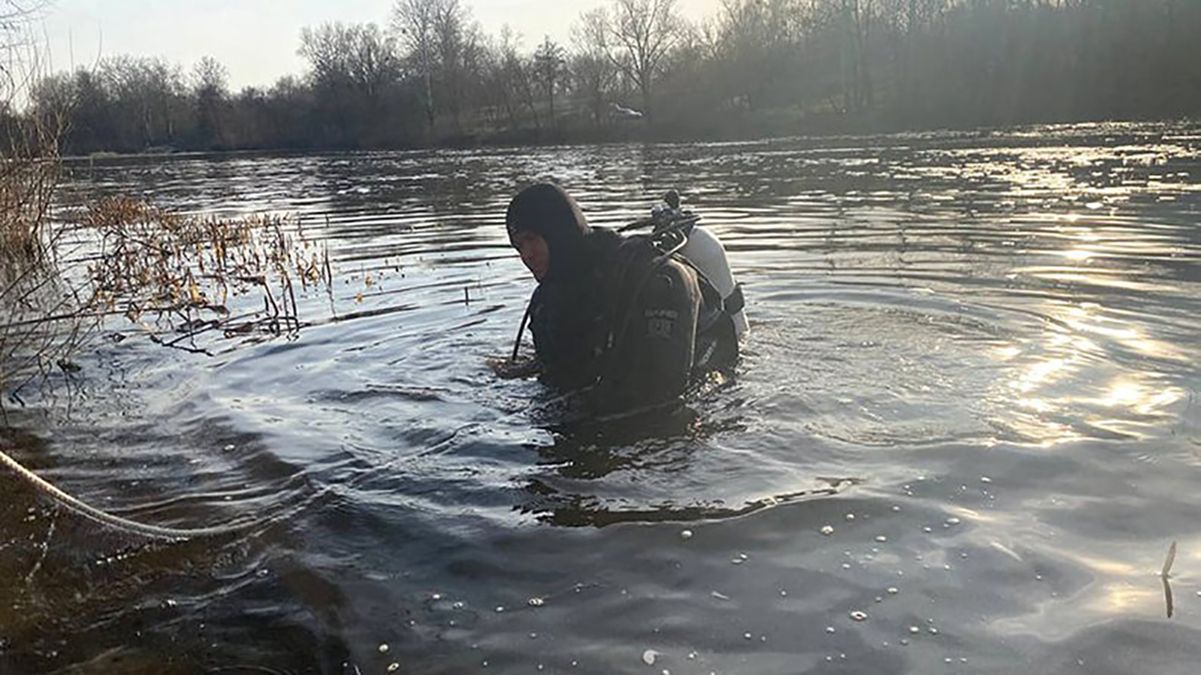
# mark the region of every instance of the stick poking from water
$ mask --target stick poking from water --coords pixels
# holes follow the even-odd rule
[[[1161,580],[1164,590],[1167,618],[1170,619],[1174,617],[1174,599],[1170,582],[1170,576],[1177,552],[1177,542],[1173,541],[1169,547],[1165,561],[1161,571]]]
[[[1170,577],[1171,570],[1175,560],[1177,552],[1177,542],[1173,541],[1170,546],[1160,576],[1166,579]]]

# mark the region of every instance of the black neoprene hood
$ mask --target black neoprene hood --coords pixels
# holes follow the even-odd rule
[[[506,224],[511,244],[517,232],[525,231],[537,234],[546,241],[550,255],[549,276],[559,276],[569,272],[583,255],[584,239],[592,231],[576,202],[559,186],[549,183],[537,183],[524,189],[513,198],[506,213]]]

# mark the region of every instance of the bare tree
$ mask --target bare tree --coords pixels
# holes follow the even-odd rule
[[[174,143],[180,115],[186,110],[186,88],[181,68],[160,58],[137,58],[126,55],[102,60],[98,68],[98,74],[111,94],[118,115],[123,115],[137,121],[132,131],[136,135],[126,141],[133,149],[142,150],[152,146]]]
[[[428,125],[432,130],[436,121],[436,113],[433,82],[438,62],[438,43],[437,28],[446,0],[397,0],[392,15],[391,28],[400,38],[402,44],[423,82],[424,94],[424,106]]]
[[[806,15],[806,6],[797,0],[724,0],[715,28],[716,60],[724,66],[726,84],[734,95],[745,98],[749,108],[758,108],[774,102],[768,99],[774,94],[777,98],[789,88],[782,85],[785,78],[796,78],[799,65],[793,55],[799,50],[800,34],[799,25]]]
[[[196,130],[197,142],[208,147],[221,144],[222,136],[221,111],[228,98],[228,74],[225,66],[212,57],[205,56],[193,68],[193,93],[196,109]]]
[[[576,91],[585,98],[595,126],[602,124],[606,100],[615,84],[617,73],[611,54],[609,40],[609,16],[603,8],[597,8],[581,15],[572,28],[573,53],[570,72]]]
[[[385,91],[398,83],[401,73],[393,42],[374,24],[346,24],[334,23],[303,31],[300,53],[309,60],[314,97],[320,121],[338,136],[336,142],[345,145],[358,146],[380,126]]]
[[[517,95],[519,84],[517,76],[522,74],[517,44],[518,38],[510,26],[506,25],[501,28],[500,36],[489,44],[486,50],[483,75],[489,106],[496,116],[503,112],[510,130],[519,127],[519,99]],[[515,69],[512,64],[518,64]]]
[[[664,66],[667,58],[679,38],[682,21],[675,12],[675,0],[614,0],[610,34],[613,40],[615,52],[611,55],[615,64],[632,82],[639,90],[642,100],[643,113],[649,120],[652,116],[654,83]]]
[[[472,23],[468,9],[458,0],[398,0],[393,8],[392,29],[398,36],[407,57],[423,81],[425,110],[429,128],[433,130],[440,112],[445,111],[451,113],[456,131],[461,128],[461,116],[470,78],[479,71],[473,70],[482,57],[483,43],[479,27]]]
[[[535,127],[541,128],[541,120],[538,113],[533,74],[533,69],[528,59],[520,54],[519,47],[520,39],[518,35],[507,28],[502,33],[503,58],[502,66],[506,85],[519,102],[529,113],[533,120]]]
[[[549,107],[549,116],[551,127],[555,122],[555,93],[564,75],[564,68],[566,64],[565,52],[563,48],[547,36],[536,51],[533,57],[534,69],[541,87],[548,97]]]
[[[844,107],[848,112],[857,112],[869,109],[874,105],[874,91],[872,83],[870,55],[873,21],[875,17],[874,0],[839,0],[839,7],[846,36],[844,42],[843,79]]]

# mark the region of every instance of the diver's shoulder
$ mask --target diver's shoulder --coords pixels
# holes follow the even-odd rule
[[[627,238],[613,230],[602,227],[593,227],[584,240],[591,253],[596,254],[609,254],[617,250]]]

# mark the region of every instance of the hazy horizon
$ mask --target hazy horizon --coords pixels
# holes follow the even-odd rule
[[[213,56],[228,68],[230,89],[269,85],[283,75],[303,73],[308,65],[297,53],[301,28],[332,21],[386,25],[395,0],[344,0],[336,4],[314,0],[213,0],[205,3],[132,0],[59,0],[46,9],[41,32],[50,49],[50,70],[63,71],[93,64],[101,58],[126,54],[160,57],[188,68],[205,56]],[[605,0],[463,0],[487,34],[497,34],[506,23],[523,35],[525,47],[531,48],[546,35],[566,43],[571,25],[581,12],[609,3]],[[703,18],[720,6],[720,0],[676,0],[681,13],[691,19]]]

